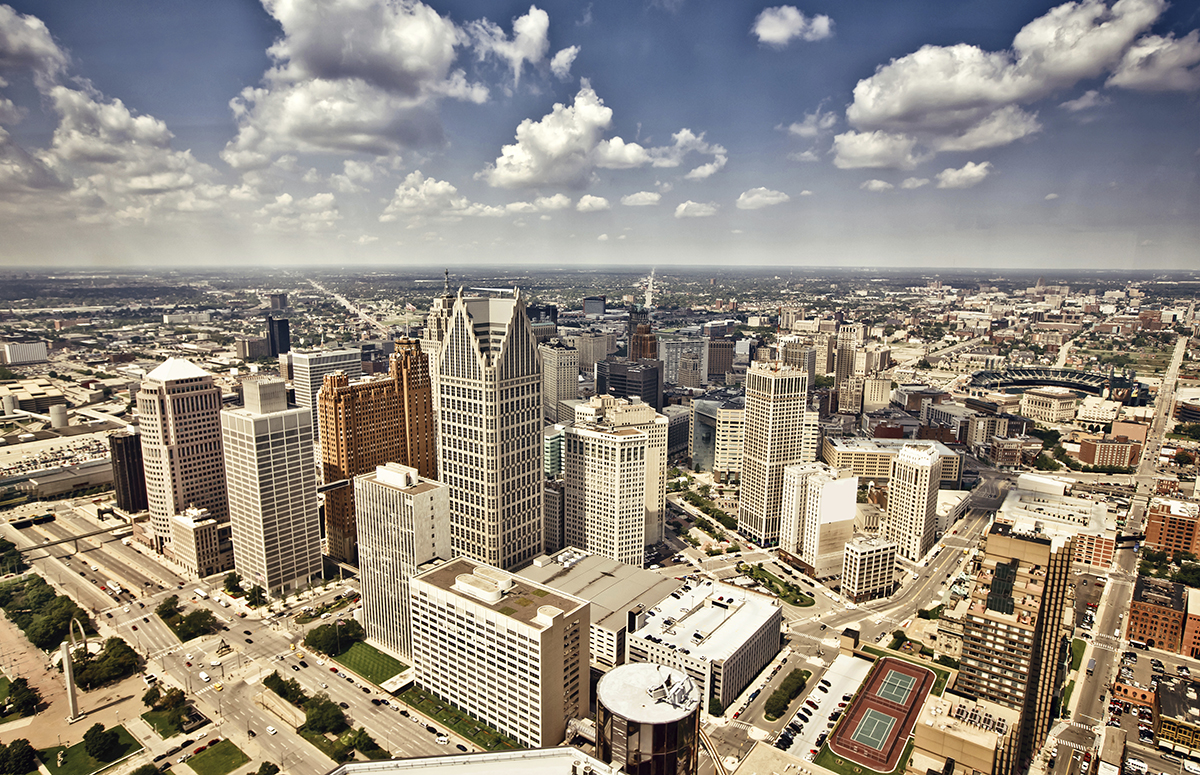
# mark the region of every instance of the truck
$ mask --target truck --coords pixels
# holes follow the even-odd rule
[[[208,594],[203,590],[198,588],[193,591],[195,596],[201,599],[208,599]]]
[[[108,583],[108,590],[112,593],[114,597],[121,594],[122,590],[118,582],[114,580],[110,580]]]
[[[1088,660],[1087,671],[1087,675],[1089,676],[1093,675],[1096,665],[1096,659],[1092,658]]]

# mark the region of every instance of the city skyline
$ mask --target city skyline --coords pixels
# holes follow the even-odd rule
[[[663,0],[626,7],[568,3],[411,3],[219,2],[200,5],[23,1],[0,6],[0,225],[8,247],[0,264],[96,266],[340,263],[523,264],[547,266],[730,263],[772,265],[1184,269],[1194,265],[1198,246],[1196,180],[1200,43],[1197,12],[1158,0],[996,4],[948,2],[715,6]]]

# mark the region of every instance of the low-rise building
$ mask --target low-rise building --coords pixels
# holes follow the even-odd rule
[[[1154,729],[1159,747],[1193,758],[1200,755],[1200,692],[1200,682],[1181,681],[1172,683],[1160,683],[1154,697]]]
[[[1179,653],[1187,615],[1188,590],[1184,585],[1161,579],[1139,576],[1135,582],[1133,597],[1128,611],[1126,637],[1132,641],[1139,641],[1150,647]]]
[[[1136,466],[1141,457],[1142,445],[1128,438],[1106,435],[1100,438],[1085,438],[1080,441],[1079,460],[1088,465],[1128,468]]]
[[[1018,733],[1020,725],[1020,712],[997,703],[958,694],[948,689],[941,697],[929,695],[914,726],[914,744],[909,771],[936,772],[957,775],[1002,775],[1015,771]],[[946,769],[952,763],[953,770]]]
[[[864,480],[871,480],[877,483],[887,482],[890,476],[892,461],[903,447],[910,445],[932,446],[942,459],[940,487],[957,489],[960,482],[962,469],[960,456],[939,441],[912,441],[904,439],[874,439],[825,437],[820,458],[833,467],[839,469],[848,469],[850,473]]]
[[[170,549],[173,559],[182,566],[191,578],[203,578],[234,569],[234,559],[231,523],[210,517],[207,510],[202,508],[188,508],[183,514],[174,516],[171,520],[170,527],[171,544]]]
[[[1146,513],[1146,524],[1145,545],[1150,548],[1170,553],[1185,552],[1200,554],[1200,533],[1197,529],[1197,524],[1200,520],[1200,503],[1173,498],[1156,497],[1151,500]]]
[[[1115,536],[1106,528],[1107,507],[1104,501],[1067,496],[1067,485],[1061,481],[1024,473],[1017,479],[1017,486],[1009,491],[995,517],[997,523],[1017,526],[1024,531],[1036,530],[1052,534],[1070,534],[1074,536],[1075,562],[1086,563],[1100,569],[1106,569],[1111,565],[1115,552]]]
[[[1039,422],[1050,423],[1068,423],[1074,419],[1078,401],[1077,394],[1065,388],[1051,386],[1029,389],[1022,396],[1020,414]]]
[[[845,544],[841,584],[842,596],[856,603],[890,596],[895,588],[895,574],[897,546],[894,542],[875,537],[857,537]]]

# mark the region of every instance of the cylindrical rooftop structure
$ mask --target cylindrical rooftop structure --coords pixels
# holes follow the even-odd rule
[[[67,406],[63,404],[57,404],[51,406],[49,410],[50,423],[52,428],[58,428],[67,427],[69,423],[68,416]]]
[[[698,766],[700,709],[703,688],[684,673],[674,668],[648,663],[633,663],[616,667],[601,678],[597,686],[597,752],[602,760],[621,767],[631,775],[695,775]]]

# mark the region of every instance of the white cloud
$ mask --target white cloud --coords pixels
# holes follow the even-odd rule
[[[551,60],[550,65],[551,71],[555,77],[561,80],[569,80],[571,68],[580,50],[580,46],[572,46],[560,50],[555,54]]]
[[[937,174],[937,189],[963,189],[972,187],[983,181],[990,173],[993,168],[992,162],[985,162],[979,163],[969,162],[959,169],[948,168]]]
[[[603,233],[605,234],[601,234],[597,237],[597,241],[599,241],[604,242],[609,240],[609,237],[607,233]]]
[[[860,185],[860,189],[871,192],[880,193],[892,190],[894,186],[888,182],[876,179],[872,179],[866,181]]]
[[[362,246],[368,245],[378,241],[380,237],[364,234],[358,237],[354,240],[354,244]]]
[[[810,196],[814,193],[812,191],[805,189],[807,190],[802,190],[799,195],[802,196]]]
[[[741,193],[736,202],[736,208],[750,210],[763,208],[788,202],[790,198],[786,193],[772,190],[762,187],[756,187]]]
[[[916,139],[910,136],[877,130],[870,132],[851,131],[834,136],[833,147],[835,154],[834,164],[839,168],[845,169],[868,168],[883,168],[912,169],[929,157],[916,152]]]
[[[460,195],[456,187],[447,181],[441,181],[431,178],[427,178],[418,170],[407,175],[405,179],[397,188],[391,200],[379,217],[380,222],[392,222],[402,215],[440,214],[465,210],[470,204],[467,197]]]
[[[584,78],[571,106],[556,102],[549,114],[537,121],[526,119],[516,128],[516,143],[503,146],[500,158],[476,175],[495,187],[531,187],[557,185],[581,188],[587,183],[595,168],[626,169],[646,166],[663,167],[678,167],[687,155],[692,152],[714,156],[714,173],[723,163],[718,160],[727,153],[722,146],[705,141],[703,133],[697,134],[686,128],[674,133],[671,146],[648,148],[619,138],[602,139],[602,134],[612,125],[612,113]]]
[[[715,214],[718,208],[715,204],[709,203],[701,203],[689,200],[677,206],[674,214],[676,218],[690,218],[709,217]]]
[[[1050,201],[1058,199],[1059,195],[1056,193],[1048,193],[1044,198],[1045,201]]]
[[[656,192],[642,191],[622,197],[620,201],[622,205],[629,206],[650,206],[659,204],[662,195]]]
[[[817,162],[821,159],[813,148],[802,152],[792,152],[787,155],[788,160],[807,163]]]
[[[1072,112],[1078,112],[1101,106],[1106,105],[1111,101],[1108,97],[1102,95],[1096,90],[1088,90],[1078,98],[1060,103],[1059,107]]]
[[[513,20],[513,38],[509,38],[499,26],[485,19],[470,23],[467,28],[475,41],[475,49],[480,60],[491,54],[506,61],[512,70],[514,83],[519,83],[524,62],[536,63],[543,60],[549,48],[548,34],[549,16],[545,11],[531,5],[528,13]]]
[[[901,188],[910,190],[919,188],[926,185],[931,181],[927,178],[910,177],[901,182]]]
[[[48,29],[42,20],[32,15],[23,15],[6,5],[0,5],[0,76],[9,73],[27,71],[32,73],[39,88],[45,90],[65,73],[70,60],[54,41]],[[0,79],[0,86],[5,85]]]
[[[446,97],[482,103],[487,97],[487,87],[469,83],[461,70],[451,70],[459,48],[470,42],[467,33],[423,3],[376,0],[331,4],[318,0],[274,0],[264,5],[283,29],[283,37],[267,50],[274,64],[264,75],[262,86],[246,88],[230,102],[239,131],[222,152],[222,158],[236,168],[249,169],[265,167],[273,156],[288,152],[363,152],[378,155],[393,155],[405,148],[438,146],[444,141],[436,105]]]
[[[549,197],[540,197],[534,200],[534,206],[541,211],[552,211],[565,209],[569,207],[571,203],[571,199],[563,194],[559,193]]]
[[[1165,0],[1119,0],[1110,7],[1102,0],[1079,0],[1058,5],[1017,32],[1010,49],[988,52],[974,45],[928,46],[879,66],[871,77],[858,81],[845,116],[858,131],[880,131],[911,137],[934,151],[953,150],[966,151],[1006,144],[1041,130],[1035,115],[1019,108],[1089,78],[1096,78],[1115,65],[1139,36],[1154,23],[1165,7]]]
[[[1136,90],[1153,91],[1194,91],[1200,88],[1200,31],[1194,30],[1186,36],[1177,40],[1172,33],[1166,36],[1152,35],[1140,39],[1126,52],[1120,63],[1108,80],[1107,85]]]
[[[811,113],[807,113],[802,121],[790,124],[787,129],[790,134],[805,138],[814,138],[823,132],[830,130],[837,124],[838,118],[837,114],[833,112],[823,112],[819,109]]]
[[[583,195],[576,205],[577,212],[596,212],[610,209],[610,204],[608,200],[602,197],[591,195]]]
[[[332,231],[341,218],[335,196],[331,193],[325,192],[297,201],[289,194],[281,194],[272,202],[262,207],[256,214],[266,219],[263,228],[273,231],[289,232],[315,233]]]
[[[713,161],[695,168],[688,172],[684,177],[688,180],[701,180],[706,179],[724,167],[727,162],[727,157],[722,154],[718,154]]]
[[[809,18],[795,7],[786,5],[764,9],[754,21],[751,31],[758,38],[759,42],[778,47],[786,46],[791,40],[799,38],[809,42],[827,38],[832,35],[833,23],[831,17],[821,14]]]

